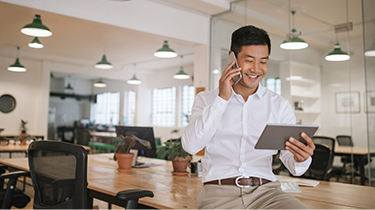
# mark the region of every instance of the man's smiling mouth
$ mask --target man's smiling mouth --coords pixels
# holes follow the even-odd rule
[[[251,75],[247,73],[244,74],[249,77],[254,79],[259,77],[260,76],[262,75]]]

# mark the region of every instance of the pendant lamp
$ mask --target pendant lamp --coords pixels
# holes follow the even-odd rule
[[[94,83],[94,87],[98,87],[102,88],[107,86],[106,83],[103,82],[101,78],[96,82]]]
[[[325,60],[330,61],[345,61],[350,59],[350,57],[347,53],[342,51],[339,43],[336,43],[334,47],[334,50],[325,57]]]
[[[73,88],[69,82],[68,84],[65,88],[65,90],[72,91],[73,89]]]
[[[105,53],[102,57],[102,60],[97,63],[96,62],[95,68],[100,69],[112,69],[113,67],[111,63],[107,61]]]
[[[375,57],[375,40],[374,38],[372,46],[366,50],[365,55],[367,57]]]
[[[165,40],[162,48],[158,50],[154,53],[154,56],[160,58],[172,58],[177,57],[177,53],[173,50],[169,48],[168,42],[169,41]]]
[[[33,42],[31,42],[27,45],[31,48],[36,48],[40,49],[38,48],[42,48],[45,46],[42,44],[41,43],[38,38],[39,37],[35,37],[32,41]]]
[[[289,34],[288,33],[287,38],[281,45],[280,43],[280,48],[288,50],[294,50],[303,49],[308,47],[308,44],[302,39],[298,37],[299,34],[295,28],[294,24],[294,20],[295,10],[292,10],[291,12],[293,16],[293,28]]]
[[[179,72],[177,73],[172,77],[175,79],[188,79],[191,77],[186,73],[184,72],[182,63],[183,57],[182,55],[181,58],[181,64]]]
[[[41,20],[41,16],[37,14],[36,14],[32,23],[30,24],[25,25],[21,30],[22,33],[30,36],[39,37],[48,37],[52,35],[52,33],[49,29],[49,28],[43,25]]]
[[[134,73],[132,78],[127,81],[128,85],[129,84],[137,85],[142,83],[141,82],[136,76],[135,72],[136,68],[136,64],[134,64]]]
[[[20,48],[21,47],[17,46],[17,57],[15,63],[9,66],[8,69],[9,71],[18,72],[26,72],[27,69],[23,66],[20,64],[18,56],[19,50]]]

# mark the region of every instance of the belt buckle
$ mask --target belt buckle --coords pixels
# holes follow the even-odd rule
[[[248,188],[252,185],[251,184],[249,185],[240,185],[238,182],[239,179],[244,178],[250,178],[250,183],[252,183],[252,178],[247,176],[248,177],[240,176],[236,178],[235,181],[236,186],[237,186],[241,188],[243,187]]]

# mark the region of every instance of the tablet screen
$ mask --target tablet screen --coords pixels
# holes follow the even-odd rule
[[[311,138],[312,138],[319,126],[315,125],[303,125],[281,124],[267,124],[256,144],[254,149],[264,149],[281,150],[285,150],[285,142],[291,137],[295,138],[305,144],[307,144],[300,135],[303,131]]]

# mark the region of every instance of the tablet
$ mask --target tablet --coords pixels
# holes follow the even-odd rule
[[[285,150],[285,142],[291,137],[296,139],[305,144],[306,144],[305,140],[299,135],[304,132],[311,138],[312,138],[319,126],[315,125],[303,125],[281,124],[267,124],[256,144],[254,149],[264,149],[281,150]]]

